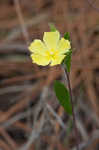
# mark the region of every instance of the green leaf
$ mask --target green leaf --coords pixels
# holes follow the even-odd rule
[[[70,36],[68,32],[67,31],[64,35],[64,37],[65,39],[70,41]]]
[[[66,56],[64,60],[64,64],[65,64],[68,72],[70,72],[71,64],[72,51],[73,50],[69,50],[66,54]]]
[[[51,32],[53,32],[57,31],[57,30],[54,24],[53,23],[49,23],[49,25]]]
[[[58,97],[59,102],[63,107],[66,112],[70,115],[72,115],[72,108],[70,100],[70,96],[68,91],[65,87],[64,84],[60,83],[62,82],[56,81],[54,83],[54,88],[56,95],[57,99]]]

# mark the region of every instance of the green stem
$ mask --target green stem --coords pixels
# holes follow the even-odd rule
[[[69,75],[66,68],[63,66],[64,74],[67,81],[69,91],[70,95],[71,104],[72,106],[73,120],[75,131],[75,137],[77,137],[77,143],[76,147],[77,145],[77,150],[79,150],[79,147],[78,138],[79,140],[78,135],[78,129],[77,128],[75,115],[74,108],[73,100],[71,87]]]

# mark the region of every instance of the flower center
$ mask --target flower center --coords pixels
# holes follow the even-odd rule
[[[49,50],[46,51],[46,56],[50,59],[55,59],[58,53],[58,51],[53,49]]]

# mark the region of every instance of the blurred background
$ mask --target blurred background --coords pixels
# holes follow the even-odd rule
[[[99,7],[99,1],[87,0],[23,0],[0,0],[0,150],[75,150],[76,142],[78,138],[80,150],[99,150]],[[64,32],[69,32],[71,37],[73,49],[72,66],[70,75],[72,87],[76,118],[77,119],[78,137],[75,136],[73,128],[72,119],[65,113],[63,108],[59,104],[55,96],[53,89],[53,82],[57,79],[64,82],[64,77],[60,66],[50,67],[42,67],[32,64],[27,47],[32,40],[38,38],[42,39],[44,31],[49,31],[49,23],[54,23],[56,27],[61,33],[63,36]]]

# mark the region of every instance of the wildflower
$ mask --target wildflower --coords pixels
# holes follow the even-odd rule
[[[56,64],[61,64],[66,55],[66,54],[71,47],[70,42],[67,40],[63,38],[60,39],[60,35],[58,31],[54,31],[56,32],[45,32],[43,38],[43,43],[42,41],[37,39],[38,40],[35,40],[30,44],[29,49],[31,52],[32,53],[31,56],[33,63],[35,63],[39,65],[45,66],[49,64],[51,66],[58,65]]]

